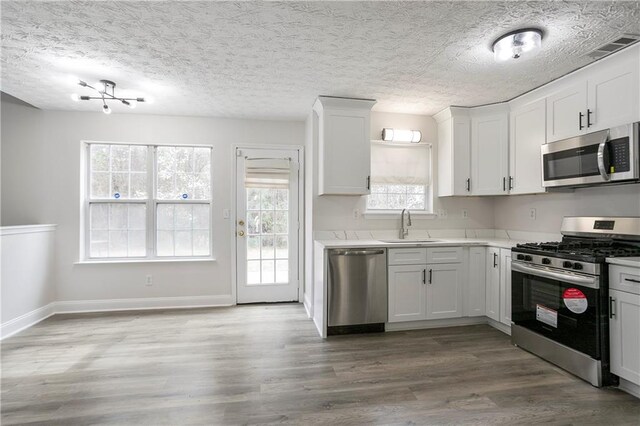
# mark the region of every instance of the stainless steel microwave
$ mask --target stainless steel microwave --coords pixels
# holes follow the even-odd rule
[[[630,124],[554,142],[543,145],[541,149],[543,180],[543,187],[573,187],[612,183],[622,183],[628,181],[639,181],[639,161],[638,157],[640,134],[640,123]]]

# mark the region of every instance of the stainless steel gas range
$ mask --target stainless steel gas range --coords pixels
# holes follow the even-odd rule
[[[563,239],[559,242],[521,244],[512,249],[512,343],[541,357],[588,381],[595,386],[606,386],[617,383],[617,377],[609,372],[609,317],[608,278],[606,258],[630,256],[640,256],[640,218],[624,217],[565,217],[562,224]]]

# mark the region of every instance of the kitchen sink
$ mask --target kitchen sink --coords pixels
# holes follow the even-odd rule
[[[441,240],[431,239],[390,239],[388,240],[379,240],[380,242],[393,244],[408,243],[428,243],[437,242]]]

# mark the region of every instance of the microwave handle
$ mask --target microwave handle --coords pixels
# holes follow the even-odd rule
[[[605,165],[605,151],[608,140],[605,140],[599,144],[597,154],[597,161],[598,169],[603,180],[608,181],[610,180],[610,176],[607,170],[607,165]]]

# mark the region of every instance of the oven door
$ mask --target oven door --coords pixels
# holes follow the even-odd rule
[[[512,321],[516,324],[590,356],[595,359],[600,359],[601,355],[600,335],[602,331],[600,326],[601,300],[599,277],[562,271],[555,271],[548,268],[534,266],[515,261],[512,264]]]

